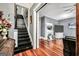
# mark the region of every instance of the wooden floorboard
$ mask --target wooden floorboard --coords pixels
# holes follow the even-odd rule
[[[17,54],[14,56],[63,56],[63,43],[62,39],[58,40],[50,40],[52,41],[42,40],[41,38],[40,43],[40,47],[36,49],[27,50],[23,52]]]

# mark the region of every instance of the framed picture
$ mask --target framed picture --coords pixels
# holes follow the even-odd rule
[[[32,16],[30,16],[30,25],[32,22]]]
[[[71,29],[76,28],[76,23],[70,23],[68,24],[69,28],[73,28]]]

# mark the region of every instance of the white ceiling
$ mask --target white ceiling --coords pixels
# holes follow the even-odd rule
[[[23,6],[27,8],[31,8],[33,4],[34,3],[17,3],[15,4]]]
[[[40,17],[45,16],[49,17],[53,19],[59,20],[68,18],[73,17],[75,17],[76,13],[76,7],[72,5],[75,5],[72,3],[48,3],[47,5],[42,8],[39,12],[40,12]],[[68,12],[64,10],[66,10],[70,9],[72,10],[73,8],[73,11],[71,13],[70,10]]]

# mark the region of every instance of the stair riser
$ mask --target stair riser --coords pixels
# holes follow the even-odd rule
[[[22,42],[27,42],[27,43],[31,41],[29,40],[20,40],[19,39],[18,44]]]
[[[18,30],[18,32],[27,32],[27,30]]]
[[[30,36],[18,36],[18,38],[28,38]]]
[[[18,35],[25,35],[29,33],[23,32],[25,33],[22,32],[23,33],[18,33]]]
[[[28,42],[31,40],[19,40],[18,43],[22,42],[26,42],[24,41]]]

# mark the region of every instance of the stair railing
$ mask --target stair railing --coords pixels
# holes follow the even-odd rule
[[[28,32],[30,39],[32,43],[33,46],[33,43],[31,35],[29,30],[27,24],[25,17],[24,18],[24,22]]]

